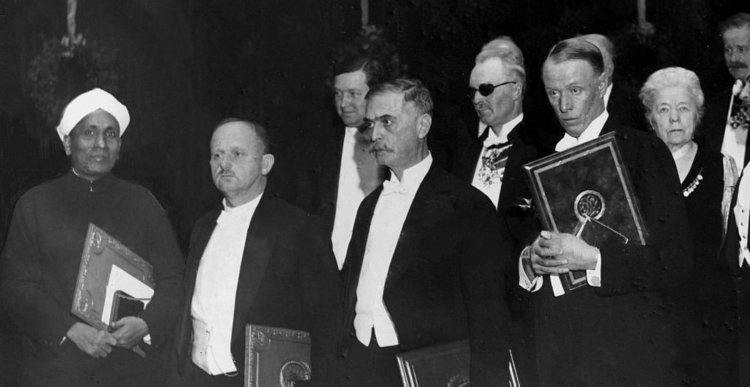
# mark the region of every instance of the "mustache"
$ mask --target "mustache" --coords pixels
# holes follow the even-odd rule
[[[214,172],[214,174],[216,177],[223,176],[234,176],[234,174],[232,170],[231,169],[219,168]]]
[[[384,152],[390,152],[391,150],[389,147],[385,146],[371,146],[369,153]]]
[[[476,110],[488,108],[490,107],[488,103],[482,100],[483,101],[481,101],[474,103],[474,106]]]
[[[731,62],[726,66],[733,69],[746,68],[748,67],[746,63],[742,62]]]

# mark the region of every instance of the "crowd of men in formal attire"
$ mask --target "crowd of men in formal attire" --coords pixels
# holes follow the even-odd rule
[[[499,37],[482,46],[467,80],[469,100],[436,120],[429,88],[417,79],[387,79],[382,64],[366,55],[341,59],[334,69],[332,84],[340,126],[327,148],[301,154],[295,170],[274,175],[273,129],[244,118],[225,118],[212,129],[209,161],[213,182],[224,199],[195,223],[185,257],[181,253],[164,210],[147,189],[111,174],[131,118],[128,109],[108,92],[97,88],[75,97],[66,107],[56,128],[72,166],[67,174],[28,190],[17,203],[1,258],[0,298],[23,337],[23,386],[239,386],[244,384],[246,323],[310,332],[312,386],[400,386],[403,380],[395,356],[406,352],[461,340],[470,342],[470,382],[476,386],[593,386],[750,385],[750,253],[747,236],[750,219],[750,180],[747,176],[750,99],[750,13],[732,15],[721,26],[725,63],[736,83],[707,99],[694,72],[677,66],[654,71],[635,97],[614,85],[615,47],[606,36],[595,34],[570,37],[551,47],[541,69],[526,69],[522,52],[510,37]],[[609,133],[614,136],[645,226],[645,244],[619,240],[591,245],[578,236],[543,227],[523,165],[572,148]],[[88,224],[95,224],[153,265],[154,293],[142,312],[113,321],[109,329],[95,329],[70,313]],[[540,73],[554,120],[524,114],[527,77]],[[575,271],[586,274],[584,287],[564,292],[560,276]],[[269,179],[286,180],[291,190],[267,190]]]

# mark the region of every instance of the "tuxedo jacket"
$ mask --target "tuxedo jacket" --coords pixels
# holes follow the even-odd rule
[[[606,108],[609,114],[609,121],[614,124],[625,127],[649,131],[646,125],[644,111],[641,102],[629,91],[627,87],[622,87],[621,82],[613,82],[612,91],[608,102]]]
[[[507,247],[507,242],[501,239],[491,203],[482,193],[433,164],[417,191],[404,223],[390,265],[384,289],[383,300],[395,327],[399,342],[399,350],[406,351],[467,338],[471,339],[472,372],[471,380],[478,385],[491,385],[507,381],[508,339],[508,313],[505,303],[503,277],[501,272],[503,252]],[[344,283],[344,334],[341,352],[344,357],[356,337],[353,323],[357,298],[356,294],[373,213],[382,191],[382,185],[363,201],[358,212],[343,271]]]
[[[712,149],[720,152],[726,127],[727,119],[729,113],[731,96],[731,87],[723,88],[711,97],[706,100],[704,117],[699,128],[700,132],[699,134]],[[750,135],[748,137],[743,165],[737,165],[738,170],[742,170],[744,165],[750,162]]]
[[[601,134],[614,131],[621,154],[635,192],[648,234],[645,246],[613,242],[598,246],[601,252],[601,287],[583,287],[560,297],[553,297],[548,275],[544,277],[544,286],[537,292],[529,294],[535,310],[536,354],[541,385],[607,385],[616,380],[624,385],[670,385],[681,381],[680,360],[685,351],[681,344],[679,319],[683,318],[683,299],[674,291],[692,275],[692,248],[683,197],[674,162],[666,146],[653,134],[613,125],[607,121]],[[537,237],[541,227],[540,223],[538,229],[526,237],[524,244],[528,245]],[[530,211],[525,216],[534,216]]]
[[[317,385],[330,385],[333,375],[331,359],[335,356],[334,334],[340,290],[340,282],[336,265],[330,250],[330,243],[315,220],[301,210],[278,198],[263,195],[249,225],[240,269],[233,320],[231,351],[240,374],[244,374],[245,348],[245,327],[247,323],[308,331],[312,339],[312,355],[313,383]],[[179,371],[184,370],[191,360],[192,329],[191,306],[196,279],[202,256],[215,227],[220,210],[215,209],[202,216],[194,226],[190,241],[185,277],[185,293],[187,297],[179,325],[176,345]]]

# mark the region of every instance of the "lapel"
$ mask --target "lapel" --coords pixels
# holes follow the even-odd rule
[[[178,365],[183,369],[190,356],[190,352],[192,337],[192,328],[191,307],[197,273],[200,261],[210,238],[216,225],[216,220],[220,214],[220,210],[214,209],[198,220],[194,228],[193,234],[191,238],[185,270],[184,283],[185,294],[186,298],[178,328],[177,345]]]
[[[345,326],[352,327],[349,320],[354,319],[354,312],[356,304],[356,293],[361,269],[371,222],[375,207],[377,203],[383,188],[382,183],[379,187],[364,199],[359,208],[346,258],[342,272],[344,276],[345,304]]]
[[[194,288],[200,261],[210,238],[216,225],[216,221],[221,211],[216,209],[210,211],[206,216],[197,223],[189,251],[186,269],[185,283],[186,295],[188,295],[188,300],[191,300]]]
[[[720,255],[724,259],[724,263],[729,267],[731,272],[736,275],[740,273],[740,269],[738,263],[738,249],[740,245],[740,241],[739,232],[737,226],[737,220],[734,213],[734,208],[737,202],[739,189],[737,189],[739,185],[739,181],[738,181],[733,194],[729,210],[729,214],[727,226],[727,231],[723,241],[722,248]]]
[[[244,322],[257,294],[260,285],[264,276],[271,256],[272,248],[278,233],[274,226],[274,217],[275,197],[263,195],[249,225],[240,270],[235,303],[233,331],[233,342],[238,337],[244,337]]]
[[[601,135],[616,131],[617,127],[616,123],[612,123],[614,122],[608,118],[605,122],[605,123],[600,133],[600,137]]]
[[[463,116],[467,117],[463,121],[463,129],[466,133],[465,134],[470,141],[463,149],[458,149],[458,152],[453,170],[454,173],[470,184],[473,179],[474,174],[482,149],[482,144],[487,135],[477,136],[479,121],[477,116],[473,109],[470,116],[468,112]]]
[[[450,193],[450,187],[445,179],[446,175],[434,162],[417,191],[402,228],[401,234],[392,258],[385,286],[385,292],[406,272],[413,263],[423,258],[421,242],[439,218],[451,212],[452,201],[445,196]]]

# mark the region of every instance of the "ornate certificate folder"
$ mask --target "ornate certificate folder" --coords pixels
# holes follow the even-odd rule
[[[302,331],[289,329],[247,324],[246,329],[245,382],[245,387],[263,387],[272,386],[287,387],[304,385],[304,381],[309,381],[311,376],[310,357],[310,338],[309,333]]]
[[[120,303],[116,296],[127,295],[127,300],[142,303],[144,308],[153,294],[154,285],[152,265],[130,250],[117,240],[92,223],[90,223],[85,241],[71,312],[90,325],[98,329],[106,330],[115,319]],[[142,307],[131,306],[130,311],[136,311]]]
[[[580,237],[592,246],[599,246],[608,241],[617,240],[623,243],[645,244],[646,231],[637,200],[634,194],[626,168],[623,163],[615,138],[615,133],[608,133],[588,142],[562,152],[556,153],[524,165],[530,179],[532,191],[538,212],[546,229],[576,235]],[[567,292],[587,285],[585,270],[559,275],[565,291]]]
[[[398,362],[404,387],[431,386],[447,386],[452,387],[469,386],[470,356],[469,342],[465,340],[407,352],[396,356]]]

